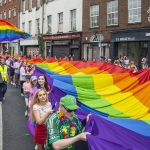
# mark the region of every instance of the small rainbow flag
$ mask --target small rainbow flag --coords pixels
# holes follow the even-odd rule
[[[10,23],[3,20],[0,20],[0,42],[5,41],[11,41],[19,39],[26,39],[30,37],[30,36],[29,34],[24,32],[20,30],[15,26]]]

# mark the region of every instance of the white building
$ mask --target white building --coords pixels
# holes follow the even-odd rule
[[[81,43],[82,21],[82,0],[47,0],[47,2],[43,5],[41,5],[39,0],[35,0],[36,2],[36,6],[34,6],[34,4],[33,0],[29,0],[29,10],[25,10],[27,4],[26,2],[28,1],[22,1],[22,11],[20,14],[20,28],[26,32],[33,36],[29,39],[20,41],[21,49],[24,50],[25,54],[30,53],[31,55],[35,54],[39,51],[38,38],[38,34],[44,34],[43,38],[45,42],[45,56],[53,56],[62,57],[66,56],[73,55],[76,60],[80,59],[81,47]]]

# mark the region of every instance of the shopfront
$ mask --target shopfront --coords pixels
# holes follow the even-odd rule
[[[90,39],[84,42],[83,41],[84,49],[84,58],[86,61],[90,59],[98,61],[100,58],[100,56],[103,56],[104,58],[109,57],[109,43],[103,42],[104,40],[104,38],[102,34],[96,34],[92,35]]]
[[[116,57],[121,55],[122,56],[126,56],[128,57],[130,61],[134,61],[136,66],[140,69],[141,69],[141,61],[143,57],[148,56],[148,63],[150,66],[150,29],[138,29],[134,30],[130,30],[120,31],[111,32],[111,40],[110,49],[111,59],[114,61]]]
[[[43,36],[43,40],[45,41],[45,46],[46,50],[45,52],[45,56],[52,57],[56,56],[58,59],[61,58],[65,57],[66,56],[74,56],[73,59],[76,60],[80,60],[81,58],[80,59],[81,55],[80,57],[81,49],[81,33],[75,33],[71,34],[55,35],[49,35]]]

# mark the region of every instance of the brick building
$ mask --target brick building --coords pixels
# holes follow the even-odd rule
[[[18,9],[18,4],[19,6],[18,0],[0,0],[0,19],[5,20],[13,24],[17,27],[19,26],[18,21],[18,14],[19,16]],[[16,53],[18,53],[18,41],[14,41],[12,42],[8,42],[10,43],[4,42],[0,45],[0,53],[4,53],[7,50],[12,53],[12,55]]]
[[[128,56],[129,60],[133,60],[140,68],[141,58],[146,55],[150,56],[150,6],[150,0],[87,0],[83,0],[83,22],[82,45],[82,56],[86,59],[92,58],[98,60],[100,56],[109,57],[114,61],[115,57],[122,55]],[[148,62],[150,66],[150,57],[149,56]]]

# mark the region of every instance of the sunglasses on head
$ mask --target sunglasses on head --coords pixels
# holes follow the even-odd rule
[[[64,106],[63,106],[66,110],[68,113],[75,112],[77,110],[71,110],[67,108]]]

